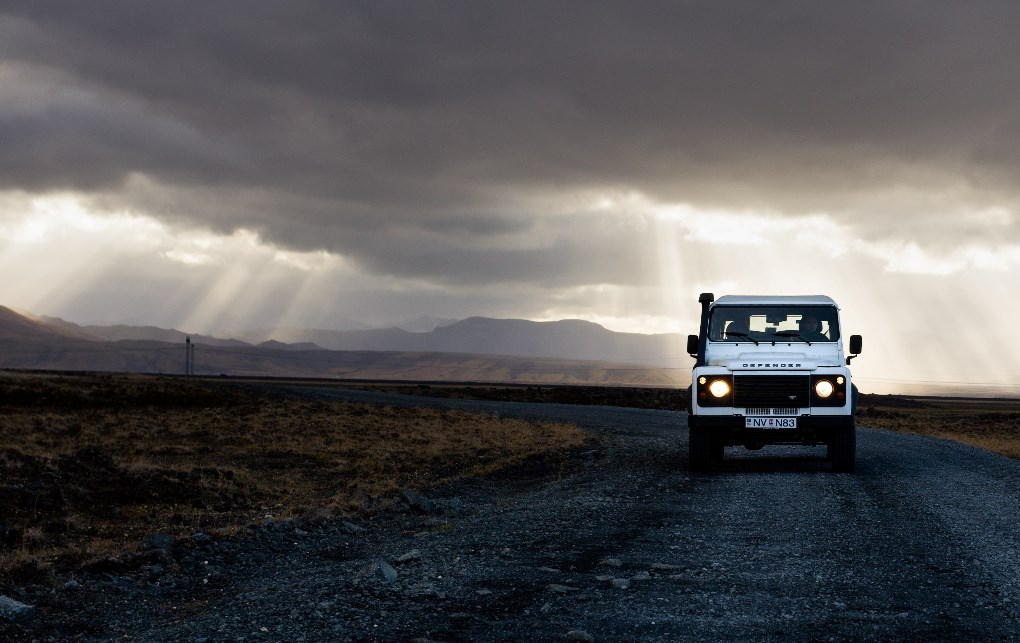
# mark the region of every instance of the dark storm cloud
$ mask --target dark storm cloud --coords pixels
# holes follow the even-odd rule
[[[201,221],[217,229],[250,228],[287,247],[339,250],[379,273],[431,275],[450,282],[549,278],[589,284],[640,260],[643,235],[631,234],[615,247],[581,224],[547,234],[536,222],[546,212],[521,210],[513,194],[560,195],[583,190],[632,190],[665,202],[788,212],[829,211],[862,227],[888,223],[892,210],[907,217],[931,214],[927,206],[884,201],[886,192],[955,189],[961,204],[1015,206],[1020,156],[1020,38],[1020,5],[1010,2],[739,3],[451,2],[205,2],[188,4],[127,1],[8,4],[0,19],[0,51],[8,69],[0,107],[0,186],[33,190],[77,188],[172,219]],[[493,249],[494,240],[529,234],[549,239]],[[595,247],[602,263],[582,268]],[[407,248],[408,231],[418,229],[417,245]]]

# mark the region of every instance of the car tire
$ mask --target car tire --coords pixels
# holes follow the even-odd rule
[[[713,446],[710,433],[702,429],[695,427],[689,427],[689,468],[691,472],[706,472],[711,469],[713,450]]]
[[[856,449],[856,429],[852,419],[849,425],[838,432],[829,443],[827,456],[832,462],[833,470],[837,472],[850,473],[855,471]]]
[[[722,441],[717,439],[712,441],[711,448],[712,464],[718,464],[722,462],[724,458],[725,445]]]

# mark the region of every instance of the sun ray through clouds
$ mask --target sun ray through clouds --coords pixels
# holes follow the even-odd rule
[[[6,274],[19,276],[6,282],[4,296],[7,301],[32,310],[56,309],[65,303],[79,297],[101,282],[115,277],[117,260],[124,256],[137,257],[149,255],[158,247],[162,226],[153,220],[122,213],[106,216],[93,214],[73,195],[60,194],[38,197],[19,195],[4,200],[3,222],[0,226],[0,267]]]

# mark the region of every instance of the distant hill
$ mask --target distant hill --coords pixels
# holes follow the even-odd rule
[[[269,341],[275,341],[289,344],[310,343],[321,346],[320,337],[328,338],[339,332],[367,330],[372,329],[372,326],[350,318],[343,317],[333,320],[333,329],[322,329],[291,327],[240,329],[231,330],[223,335],[255,345]]]
[[[188,336],[193,341],[212,345],[231,346],[247,345],[247,342],[234,339],[227,339],[188,333],[173,329],[165,329],[153,326],[112,325],[108,326],[93,325],[81,326],[59,318],[47,317],[39,317],[48,327],[63,329],[69,332],[79,333],[92,338],[113,341],[131,340],[140,341],[159,341],[173,343],[183,343]]]
[[[667,366],[689,365],[690,359],[686,353],[686,338],[676,334],[651,335],[613,332],[595,323],[579,320],[541,322],[474,317],[435,330],[430,335],[425,349],[436,351],[457,350],[495,354],[591,360],[599,360]]]
[[[450,325],[457,322],[457,319],[438,318],[427,316],[419,316],[419,317],[396,324],[393,326],[410,332],[420,333],[433,331],[441,327]]]
[[[429,333],[441,327],[455,323],[459,320],[422,316],[384,328],[374,327],[349,318],[342,318],[335,320],[335,327],[331,329],[316,329],[289,327],[267,328],[231,331],[228,336],[256,345],[269,341],[275,341],[290,344],[309,343],[325,348],[334,348],[340,345],[349,344],[348,334],[370,331],[369,336],[388,330],[395,330],[413,333]]]
[[[27,341],[36,342],[77,340],[82,341],[95,341],[100,339],[73,325],[66,326],[50,324],[44,318],[36,319],[17,312],[4,306],[0,306],[0,339],[9,342]]]
[[[548,322],[473,317],[436,328],[429,332],[412,332],[399,328],[340,331],[310,331],[277,335],[270,339],[285,342],[309,342],[326,349],[416,352],[454,352],[525,357],[610,361],[665,367],[689,366],[690,361],[685,351],[686,337],[678,334],[649,335],[613,332],[595,323],[579,320],[568,320]]]
[[[633,365],[577,360],[542,359],[460,353],[433,353],[382,351],[346,351],[271,349],[238,350],[198,346],[196,353],[196,373],[215,374],[221,372],[237,375],[253,375],[320,376],[337,378],[424,381],[461,381],[562,384],[604,384],[646,386],[672,386],[686,375],[665,369],[647,368]]]
[[[597,325],[578,321],[537,323],[518,320],[494,320],[475,318],[423,333],[413,333],[398,328],[340,332],[349,346],[370,346],[366,349],[328,350],[309,344],[294,344],[269,341],[256,347],[236,340],[223,340],[193,335],[196,374],[348,378],[365,379],[582,384],[622,384],[640,386],[675,386],[689,378],[689,363],[675,368],[657,366],[668,362],[661,336],[633,336],[611,332]],[[34,320],[0,306],[0,368],[167,373],[183,373],[185,360],[183,333],[150,327],[80,327],[61,320],[52,323]],[[570,357],[571,353],[599,354],[598,342],[607,357],[595,359]],[[533,354],[501,356],[495,352],[514,350]],[[609,358],[610,354],[629,356],[625,361]]]
[[[182,344],[188,335],[196,343],[219,346],[257,345],[291,349],[322,349],[348,351],[448,352],[526,357],[621,362],[663,367],[689,366],[685,349],[686,337],[678,334],[651,335],[613,332],[595,323],[579,320],[537,322],[525,320],[475,317],[440,325],[444,320],[422,317],[415,321],[423,327],[437,325],[430,331],[412,331],[402,328],[340,330],[285,328],[239,331],[230,340],[149,326],[81,326],[55,318],[43,318],[49,327],[58,328],[70,335],[110,341],[157,341]]]

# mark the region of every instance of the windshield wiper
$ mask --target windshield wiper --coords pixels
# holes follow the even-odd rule
[[[754,343],[756,346],[759,345],[759,342],[751,337],[747,333],[739,332],[728,332],[726,337],[743,337]]]
[[[774,334],[777,336],[792,338],[796,338],[801,340],[805,342],[806,344],[811,345],[811,341],[802,336],[795,331],[780,331]]]

